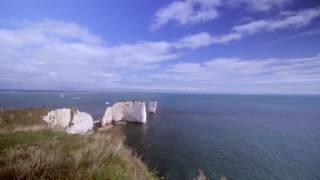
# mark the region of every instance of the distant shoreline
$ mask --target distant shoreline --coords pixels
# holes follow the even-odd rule
[[[21,89],[10,89],[8,90],[4,89],[0,89],[0,92],[55,92],[59,93],[64,92],[91,92],[110,93],[151,93],[172,94],[181,95],[185,94],[198,95],[228,95],[233,96],[237,95],[256,96],[320,96],[320,94],[292,94],[266,93],[228,93],[200,92],[190,92],[184,91],[180,92],[172,91],[174,92],[160,91],[149,91],[129,90],[33,90],[29,89],[25,90]]]

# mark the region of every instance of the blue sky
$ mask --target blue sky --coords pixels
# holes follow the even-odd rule
[[[112,1],[85,0],[70,1],[29,0],[23,1],[5,0],[0,2],[0,60],[1,66],[0,89],[90,90],[115,90],[160,91],[213,93],[296,94],[320,94],[320,2],[315,0],[209,0],[149,1],[145,0],[135,1],[122,0]]]

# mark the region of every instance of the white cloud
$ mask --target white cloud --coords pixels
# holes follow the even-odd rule
[[[186,48],[195,49],[200,47],[207,46],[214,44],[223,44],[240,39],[244,36],[240,33],[232,33],[218,36],[214,36],[206,32],[201,32],[203,33],[200,33],[192,35],[188,35],[181,39],[176,42],[173,43],[173,46],[177,48]]]
[[[221,4],[221,0],[187,0],[183,1],[175,1],[170,4],[166,7],[159,9],[155,14],[155,18],[152,25],[151,26],[152,29],[156,29],[169,22],[170,21],[175,21],[182,25],[191,24],[208,21],[217,18],[219,15],[216,9],[215,8],[219,5]]]
[[[296,34],[283,37],[273,40],[270,41],[265,44],[266,45],[271,45],[279,43],[288,41],[301,38],[304,37],[311,36],[315,36],[320,34],[320,29],[314,29],[312,30],[303,32]]]
[[[28,88],[55,88],[60,89],[77,87],[75,88],[85,89],[89,87],[103,87],[116,86],[115,83],[121,83],[127,74],[139,71],[148,70],[157,67],[158,63],[176,58],[178,55],[171,52],[171,45],[166,42],[140,42],[128,44],[118,44],[112,45],[108,44],[99,37],[90,32],[87,28],[75,23],[70,23],[48,19],[40,22],[31,23],[31,22],[20,24],[13,28],[0,28],[0,59],[2,76],[0,82],[0,88],[17,88],[21,87]]]
[[[184,72],[189,73],[200,72],[202,69],[201,65],[197,63],[181,63],[173,65],[169,68],[170,73],[171,72],[175,72],[179,73]]]
[[[66,38],[71,41],[71,40],[86,43],[93,44],[97,44],[102,42],[101,38],[89,32],[87,28],[74,23],[66,23],[62,21],[58,21],[49,19],[47,19],[40,22],[30,23],[30,22],[19,24],[17,28],[13,29],[0,29],[0,46],[9,46],[15,48],[31,45],[41,45],[50,41],[56,41],[62,38]]]
[[[181,63],[170,65],[166,71],[151,77],[159,82],[171,82],[170,88],[180,88],[197,87],[205,91],[211,92],[254,93],[309,93],[318,94],[320,91],[320,56],[294,59],[279,59],[275,58],[271,59],[254,59],[250,60],[235,58],[219,58],[199,63]],[[295,89],[299,87],[299,91]]]
[[[105,49],[107,58],[114,61],[114,63],[124,66],[138,65],[151,63],[155,63],[168,60],[175,59],[178,55],[170,52],[171,50],[171,44],[163,41],[164,42],[141,42],[134,44],[126,44],[118,45],[111,47]]]
[[[269,10],[274,7],[281,7],[291,2],[293,0],[223,0],[225,1],[219,0],[179,0],[173,2],[165,7],[158,9],[155,14],[151,25],[151,29],[153,30],[157,29],[171,21],[175,21],[181,25],[193,24],[205,22],[218,18],[221,13],[219,12],[218,8],[225,6],[229,7],[240,8],[247,7],[247,9],[254,11],[265,11]]]
[[[197,34],[188,35],[178,41],[173,43],[173,46],[177,48],[188,48],[193,49],[214,44],[223,44],[237,40],[241,39],[241,38],[261,32],[267,32],[272,31],[289,28],[299,28],[310,24],[316,18],[320,17],[320,8],[310,8],[312,9],[300,10],[302,11],[292,12],[285,16],[281,16],[280,18],[274,19],[262,20],[252,21],[248,23],[239,25],[233,27],[231,32],[226,34],[218,35],[212,35],[206,32],[202,32]]]
[[[234,6],[244,5],[248,7],[249,10],[256,11],[265,11],[269,10],[274,7],[281,7],[293,1],[291,0],[229,0],[229,3]]]
[[[278,87],[287,92],[295,88],[300,88],[298,93],[313,93],[320,90],[320,86],[315,84],[320,84],[320,56],[297,59],[257,59],[247,60],[236,58],[220,58],[200,63],[194,62],[185,63],[180,59],[179,63],[170,60],[177,59],[185,49],[224,43],[239,39],[249,34],[236,31],[220,36],[213,36],[205,32],[194,36],[187,36],[174,42],[162,41],[154,42],[144,41],[111,45],[105,42],[102,38],[97,36],[86,28],[78,24],[52,20],[47,20],[36,23],[25,23],[14,28],[0,28],[0,70],[2,74],[0,78],[0,89],[15,89],[19,88],[30,89],[96,89],[119,88],[199,91],[222,92],[275,92]],[[292,15],[285,16],[284,20],[299,13]],[[50,28],[49,24],[54,24],[55,27]],[[290,23],[289,27],[294,26]]]
[[[209,33],[205,32],[201,32],[203,33],[200,33],[192,35],[188,35],[184,37],[180,40],[175,43],[175,46],[178,48],[190,48],[192,49],[197,48],[203,46],[207,46],[211,44],[212,44],[212,37]]]
[[[304,81],[315,80],[320,81],[320,56],[315,56],[313,57],[304,58],[296,59],[279,59],[275,58],[271,59],[260,59],[246,60],[235,58],[221,58],[215,59],[198,64],[202,68],[197,72],[208,74],[207,78],[211,80],[213,79],[221,81],[227,80],[230,81],[240,81],[250,83],[278,82],[293,81]],[[219,78],[220,79],[215,79],[215,76]]]
[[[291,27],[295,28],[303,26],[310,24],[312,20],[320,16],[320,8],[311,8],[313,9],[308,9],[295,12],[293,12],[289,15],[286,16],[279,19],[263,20],[253,21],[249,23],[233,27],[233,30],[240,33],[251,34],[253,34],[262,31],[272,31]]]

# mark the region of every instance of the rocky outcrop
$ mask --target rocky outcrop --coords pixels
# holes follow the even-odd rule
[[[93,119],[91,115],[85,112],[76,111],[76,112],[74,116],[69,125],[69,126],[66,131],[71,134],[84,134],[92,131],[93,129]]]
[[[74,134],[84,134],[92,131],[93,127],[93,119],[90,114],[83,112],[78,111],[80,110],[74,109],[65,108],[61,109],[57,109],[49,112],[48,113],[47,115],[43,117],[43,119],[47,124],[49,128],[55,128],[64,129],[67,133]]]
[[[151,113],[155,113],[156,112],[157,104],[157,103],[154,99],[153,101],[149,101],[148,106],[148,112]]]
[[[64,109],[59,109],[48,112],[48,114],[47,115],[43,117],[43,119],[47,124],[49,128],[64,128],[68,127],[71,117],[71,109],[70,109],[62,108]]]
[[[101,121],[101,126],[105,126],[106,124],[110,124],[112,121],[113,120],[112,107],[107,107],[107,108],[103,117]]]
[[[103,126],[112,122],[116,122],[123,121],[129,122],[146,123],[147,119],[145,102],[141,101],[134,100],[132,101],[127,101],[119,102],[115,103],[112,107],[108,107],[101,122],[102,127]]]

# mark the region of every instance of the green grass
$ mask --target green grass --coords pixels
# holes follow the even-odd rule
[[[62,133],[57,133],[53,131],[49,130],[40,130],[42,131],[30,132],[22,132],[18,131],[14,132],[10,132],[0,133],[0,150],[14,146],[20,144],[35,144],[40,143],[43,141],[48,141],[56,139],[60,139],[63,137]]]
[[[42,116],[46,115],[49,111],[51,109],[43,108],[39,108],[35,109],[14,109],[10,110],[0,111],[0,127],[3,131],[3,129],[10,130],[16,127],[21,127],[38,125],[42,125],[44,126],[45,124],[42,120]]]
[[[102,132],[89,135],[71,135],[61,131],[57,131],[46,129],[41,120],[41,116],[47,113],[47,109],[33,109],[31,110],[12,110],[5,112],[1,112],[0,131],[0,179],[95,179],[124,180],[137,179],[141,180],[148,179],[157,179],[153,172],[149,170],[145,164],[137,157],[133,153],[130,149],[123,145],[122,140],[118,135],[114,136],[108,132]],[[29,117],[24,117],[25,113]]]

